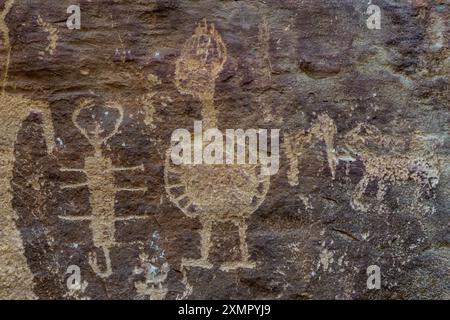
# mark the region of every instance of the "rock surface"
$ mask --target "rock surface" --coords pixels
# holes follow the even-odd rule
[[[81,0],[81,29],[68,29],[66,22],[71,1],[38,0],[34,1],[2,0],[0,4],[1,125],[0,130],[0,299],[350,299],[450,299],[450,219],[449,2],[444,0],[372,1],[381,9],[381,29],[369,29],[366,0],[268,0],[264,1],[170,0]],[[280,129],[280,169],[275,175],[261,179],[253,166],[224,165],[170,166],[171,132],[181,127],[193,132],[195,120],[220,129]],[[381,270],[381,289],[369,290],[367,268],[376,264]]]

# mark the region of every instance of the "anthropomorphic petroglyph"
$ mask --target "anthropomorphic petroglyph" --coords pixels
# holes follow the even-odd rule
[[[214,223],[225,222],[235,224],[239,231],[240,251],[240,259],[236,261],[228,261],[221,263],[220,269],[224,271],[234,270],[240,268],[255,268],[255,262],[251,261],[246,239],[247,227],[246,219],[258,208],[264,199],[269,188],[270,178],[260,174],[259,165],[207,165],[203,164],[185,165],[176,165],[171,161],[170,148],[166,156],[165,177],[166,190],[171,201],[187,215],[191,217],[199,217],[202,226],[201,235],[201,257],[197,259],[182,259],[182,267],[197,267],[209,269],[214,267],[209,258],[212,242],[212,231]],[[215,81],[222,70],[227,58],[227,51],[221,36],[212,24],[204,21],[197,26],[194,34],[186,43],[176,64],[176,86],[181,93],[188,94],[201,101],[204,130],[211,128],[217,128],[217,113],[214,105]]]
[[[297,132],[291,134],[287,134],[284,136],[285,150],[286,155],[289,161],[288,179],[290,186],[295,186],[299,184],[299,178],[300,174],[299,169],[299,159],[309,146],[316,141],[322,141],[325,143],[328,165],[333,179],[335,179],[337,159],[336,161],[335,140],[334,142],[337,130],[333,120],[326,114],[322,114],[318,116],[317,120],[309,130]]]
[[[119,188],[115,186],[113,171],[145,170],[143,165],[132,167],[113,167],[111,160],[102,155],[102,146],[111,138],[116,135],[123,120],[124,112],[121,106],[113,104],[108,105],[105,115],[113,111],[118,112],[118,117],[112,130],[104,135],[105,131],[98,122],[90,131],[78,123],[81,111],[92,109],[93,105],[89,102],[83,102],[74,112],[72,118],[73,123],[94,148],[94,155],[90,157],[85,158],[85,165],[83,169],[64,168],[60,171],[67,172],[81,172],[85,174],[87,179],[87,183],[73,184],[63,186],[63,189],[73,189],[87,187],[89,188],[90,196],[91,214],[82,216],[70,216],[66,215],[60,216],[61,219],[73,221],[89,221],[93,236],[93,240],[95,247],[102,250],[106,264],[106,268],[101,268],[98,264],[96,252],[91,252],[89,258],[89,262],[94,272],[102,278],[106,278],[112,275],[113,271],[110,258],[110,249],[114,246],[121,245],[115,241],[115,222],[123,220],[144,219],[148,217],[144,216],[135,216],[117,217],[114,211],[115,195],[117,191],[145,192],[147,188]]]
[[[36,112],[41,114],[44,124],[44,131],[49,152],[53,151],[53,144],[54,138],[52,122],[49,106],[45,102],[37,101],[18,95],[12,95],[6,91],[11,58],[11,44],[9,30],[6,19],[14,4],[15,0],[6,0],[0,13],[1,51],[1,68],[0,119],[1,123],[0,140],[0,211],[1,217],[0,222],[0,254],[1,258],[0,279],[0,297],[34,298],[32,291],[32,277],[25,260],[22,243],[14,223],[15,214],[11,203],[12,199],[10,182],[12,178],[12,171],[14,160],[14,143],[21,124],[31,112]]]

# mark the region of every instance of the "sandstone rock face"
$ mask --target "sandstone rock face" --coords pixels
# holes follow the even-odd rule
[[[1,0],[0,5],[1,124],[0,129],[0,299],[449,299],[450,249],[450,219],[449,2],[444,0],[401,1],[315,0],[218,1],[170,0],[25,1]],[[195,121],[202,120],[204,129],[280,129],[279,170],[272,176],[262,176],[257,164],[190,164],[177,166],[170,162],[171,132],[182,127],[193,133]],[[81,29],[67,27],[69,5],[80,4]],[[381,271],[381,289],[368,287],[370,265]],[[380,20],[376,27],[376,10],[370,4],[379,8]]]

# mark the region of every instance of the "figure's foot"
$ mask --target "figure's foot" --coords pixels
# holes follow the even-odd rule
[[[252,269],[256,267],[256,263],[252,261],[231,261],[223,263],[220,267],[220,270],[227,272],[234,270],[241,269]]]
[[[205,259],[187,259],[183,258],[182,261],[181,266],[184,267],[197,267],[207,269],[211,269],[213,266],[213,264],[212,264]]]

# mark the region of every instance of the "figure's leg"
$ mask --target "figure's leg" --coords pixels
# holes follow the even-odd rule
[[[247,226],[246,222],[244,218],[243,218],[236,221],[235,222],[239,229],[239,240],[241,259],[237,261],[230,261],[222,264],[220,269],[226,272],[237,269],[242,268],[253,269],[256,265],[254,261],[250,261],[250,256],[248,250],[247,242],[246,238]]]
[[[203,260],[206,262],[208,261],[210,248],[212,225],[212,221],[208,219],[207,219],[202,222],[203,228],[201,234],[201,260]]]
[[[213,266],[209,261],[209,253],[211,245],[211,241],[212,221],[211,219],[202,219],[202,230],[200,234],[201,238],[201,255],[200,259],[182,259],[182,266],[193,267],[199,267],[207,269],[211,269]]]
[[[245,219],[242,219],[239,223],[239,231],[240,247],[241,257],[243,262],[248,262],[249,260],[249,256],[247,242],[246,237],[247,229],[247,225]]]

